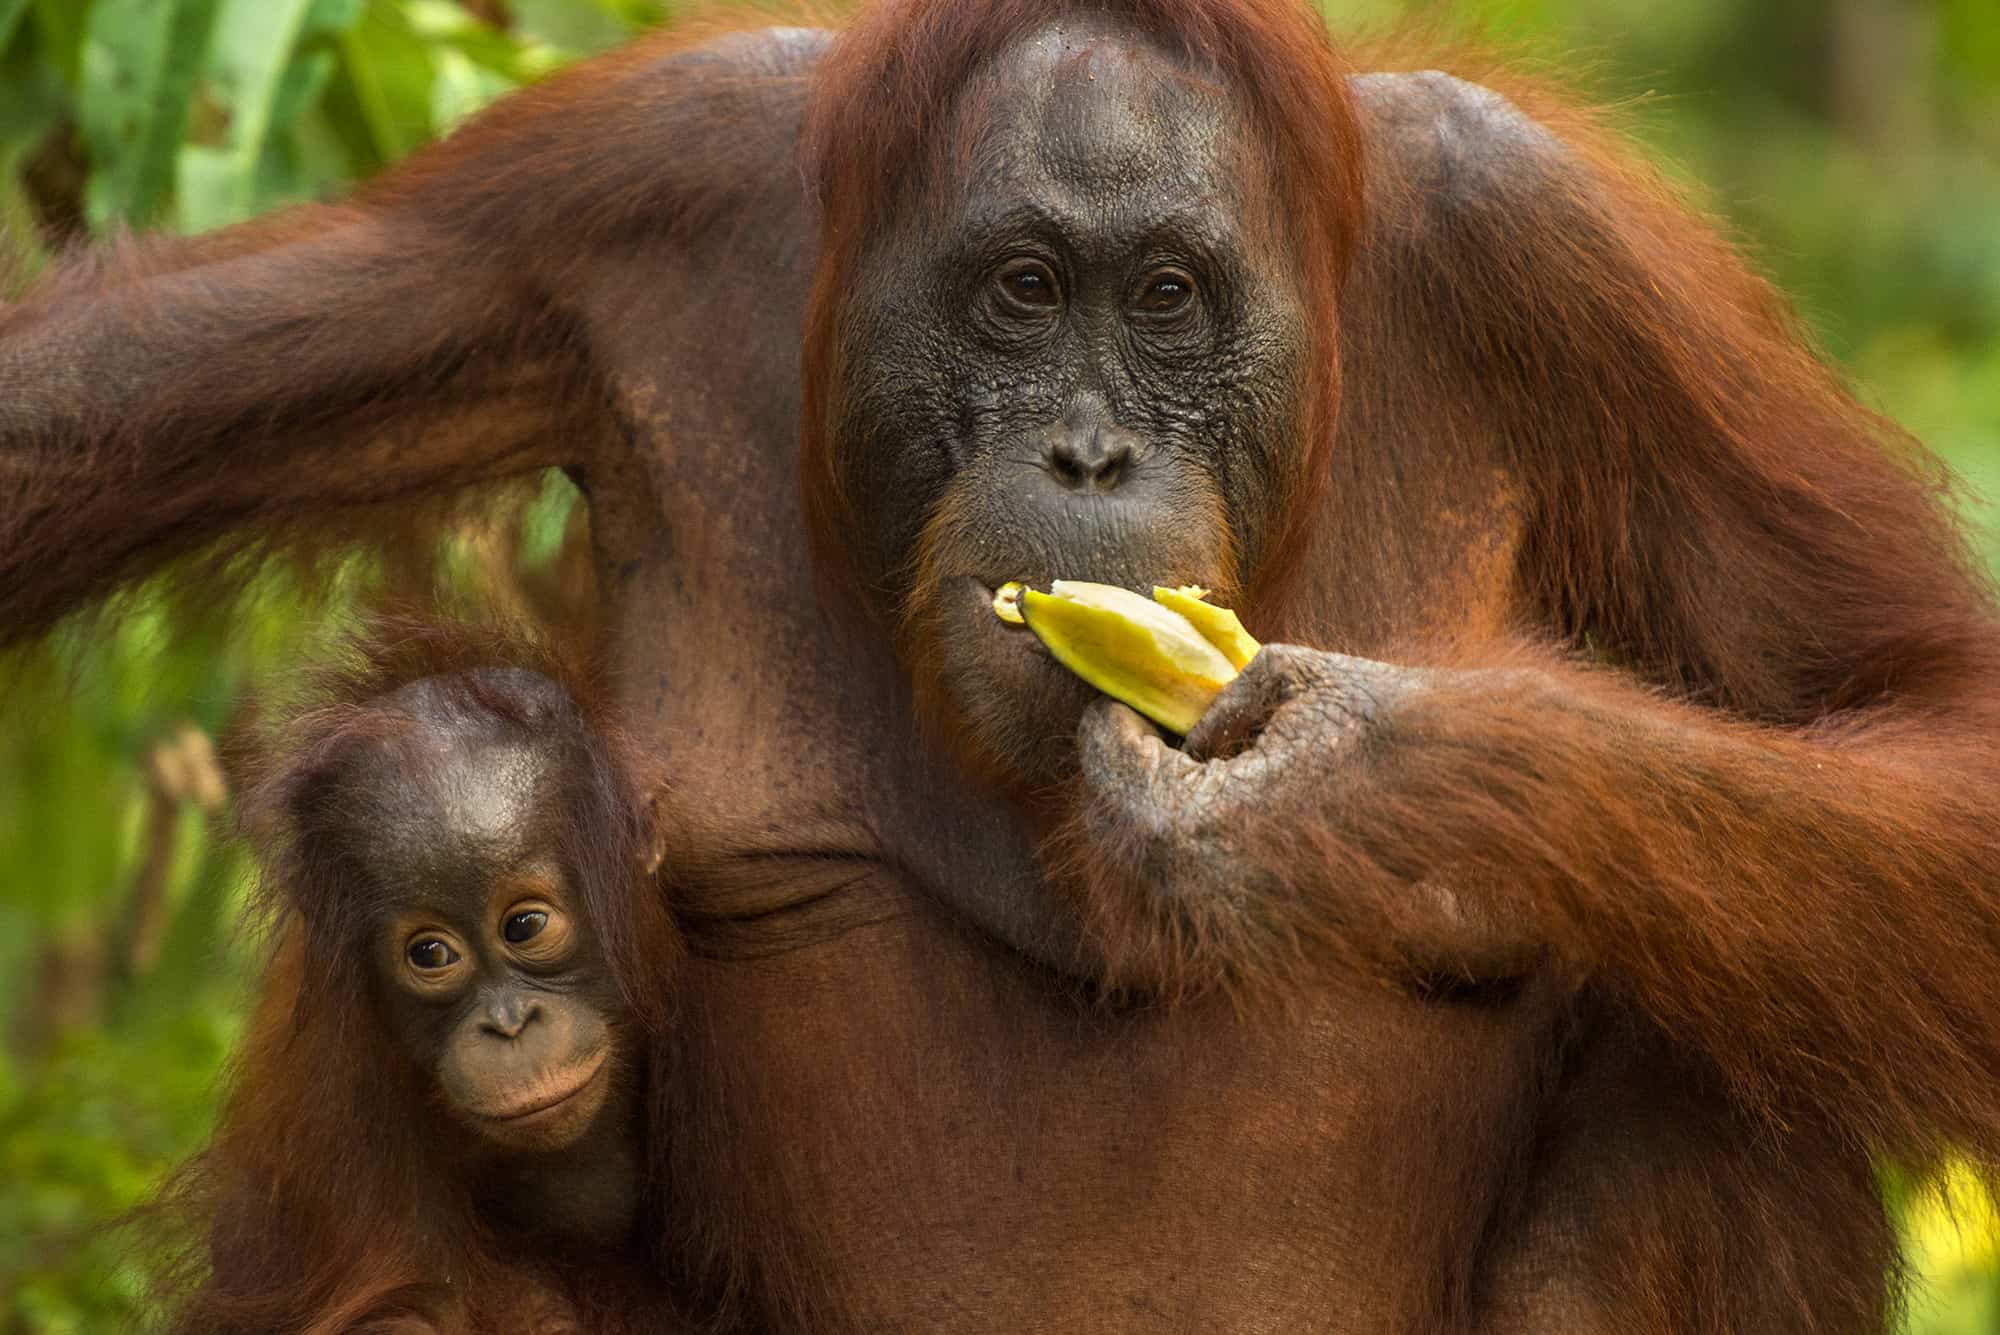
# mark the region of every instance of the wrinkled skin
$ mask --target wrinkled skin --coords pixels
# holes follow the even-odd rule
[[[1096,804],[1090,818],[1115,831],[1141,830],[1152,842],[1143,859],[1163,898],[1218,898],[1240,893],[1247,860],[1237,839],[1249,812],[1320,813],[1344,772],[1364,762],[1354,753],[1367,744],[1369,729],[1389,714],[1401,696],[1424,689],[1424,673],[1293,645],[1267,645],[1213,704],[1191,734],[1179,745],[1130,709],[1108,700],[1087,710],[1079,729],[1080,766]]]
[[[1121,842],[1152,896],[1164,905],[1278,902],[1318,893],[1296,870],[1303,852],[1274,862],[1259,845],[1273,826],[1309,829],[1327,822],[1341,795],[1375,762],[1401,707],[1441,687],[1497,696],[1534,683],[1527,674],[1499,669],[1470,672],[1412,669],[1289,644],[1270,644],[1232,681],[1186,738],[1177,741],[1122,704],[1104,700],[1087,709],[1078,729],[1078,761],[1088,799],[1079,826],[1092,840]],[[1424,988],[1493,989],[1526,977],[1540,961],[1540,944],[1532,926],[1504,914],[1474,887],[1424,878],[1408,887],[1402,919],[1392,931],[1394,959]]]
[[[1320,820],[1355,735],[1421,675],[1364,659],[1280,645],[1232,690],[1184,753],[1140,736],[1026,634],[1003,626],[990,610],[993,590],[1009,580],[1083,579],[1146,590],[1156,583],[1202,585],[1229,603],[1276,529],[1303,444],[1303,301],[1278,229],[1256,140],[1240,107],[1101,17],[1042,32],[1003,53],[947,143],[972,135],[971,152],[939,161],[929,204],[885,228],[861,260],[841,361],[851,369],[834,454],[852,463],[845,490],[879,499],[865,514],[890,606],[905,609],[900,653],[929,705],[959,737],[959,750],[1002,788],[1031,793],[1080,779],[1085,827],[1097,844],[1133,846],[1140,877],[1163,905],[1225,904],[1287,894],[1285,870],[1246,854],[1244,813],[1282,811],[1307,827]],[[1512,938],[1432,882],[1445,926],[1401,944],[1423,969],[1490,983],[1513,977],[1533,959],[1533,941]],[[1193,765],[1223,743],[1249,753],[1236,762]]]
[[[1990,601],[1936,552],[1944,526],[1835,392],[1800,374],[1758,287],[1676,239],[1700,235],[1488,91],[1434,73],[1356,76],[1372,225],[1339,304],[1342,394],[1329,493],[1295,571],[1304,589],[1265,652],[1181,755],[1006,634],[985,608],[985,586],[1009,578],[1249,585],[1298,433],[1294,287],[1255,208],[1257,156],[1227,90],[1182,83],[1173,59],[1131,34],[1074,26],[1002,53],[966,177],[937,178],[934,227],[889,213],[852,285],[841,429],[863,517],[860,611],[806,539],[798,457],[800,328],[815,260],[794,149],[821,34],[779,29],[664,58],[632,57],[530,93],[470,125],[361,217],[326,217],[322,235],[0,317],[0,437],[46,503],[0,556],[0,611],[28,626],[229,525],[562,465],[588,495],[623,719],[676,776],[669,868],[696,957],[674,975],[665,1235],[687,1246],[676,1276],[725,1323],[773,1331],[1866,1331],[1883,1327],[1891,1249],[1870,1161],[1943,1129],[1994,1148],[1990,1019],[1995,855],[1949,790],[1985,792]],[[1223,920],[1247,904],[1261,932],[1173,942],[1103,988],[1119,949],[1043,862],[1045,815],[995,793],[1065,791],[1109,866],[1090,885],[1142,927],[1176,904]],[[1193,352],[1131,311],[1154,232],[1215,305]],[[151,423],[109,518],[70,497],[57,464],[133,419]],[[992,282],[1016,245],[1038,250],[1066,297],[1060,318],[1003,314]],[[1631,665],[1591,674],[1552,654],[1523,669],[1497,647],[1522,632],[1566,643],[1591,635]],[[1346,851],[1344,821],[1377,836],[1344,862],[1306,869],[1282,838],[1239,842],[1233,814]],[[1888,751],[1826,744],[1828,713],[1888,710]],[[1418,975],[1323,966],[1347,946],[1417,959]],[[1197,981],[1277,994],[1283,1020],[1175,978],[1192,959]],[[186,475],[226,449],[235,469],[223,494],[183,496]],[[1433,972],[1510,985],[1462,992],[1413,985]],[[1906,619],[1928,630],[1940,667],[1892,636]],[[1050,63],[1065,41],[1095,48],[1089,69]]]
[[[867,513],[875,565],[912,624],[905,653],[939,676],[941,714],[969,722],[969,742],[1013,782],[1048,782],[1070,767],[1070,748],[1045,741],[1072,720],[1089,696],[1024,638],[998,632],[987,604],[1000,583],[1071,578],[1146,588],[1157,582],[1233,590],[1283,498],[1296,447],[1305,338],[1292,275],[1276,232],[1242,115],[1099,18],[1041,33],[997,61],[966,170],[941,166],[933,205],[886,229],[863,259],[842,360],[856,370],[844,400],[835,451],[855,462],[848,490],[880,500]]]

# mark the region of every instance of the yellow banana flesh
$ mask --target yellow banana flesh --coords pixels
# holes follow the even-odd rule
[[[1261,649],[1259,642],[1247,633],[1235,611],[1205,602],[1207,590],[1194,586],[1185,586],[1175,589],[1156,586],[1151,590],[1154,601],[1182,615],[1240,672]]]
[[[1025,625],[1020,609],[1020,599],[1025,586],[1018,582],[1010,582],[1001,586],[996,592],[992,602],[993,611],[1002,621],[1014,625]]]
[[[1176,733],[1186,734],[1239,669],[1189,618],[1170,607],[1120,587],[1077,581],[1056,580],[1047,594],[1008,585],[1002,591],[1021,619],[1059,661],[1086,682]],[[995,614],[1010,619],[996,596]]]

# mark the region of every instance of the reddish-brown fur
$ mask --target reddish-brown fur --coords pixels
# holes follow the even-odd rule
[[[1745,1112],[1835,1159],[1859,1146],[1927,1164],[1953,1144],[2000,1163],[2000,823],[1981,813],[2000,782],[2000,617],[1949,507],[1949,479],[1901,430],[1861,406],[1809,349],[1788,309],[1595,121],[1502,65],[1460,52],[1452,70],[1499,91],[1561,139],[1575,176],[1469,185],[1451,236],[1402,226],[1367,253],[1386,303],[1345,312],[1340,338],[1395,367],[1330,435],[1338,377],[1308,439],[1315,482],[1276,524],[1313,540],[1295,586],[1267,571],[1244,572],[1243,614],[1264,635],[1434,667],[1490,670],[1416,693],[1355,740],[1316,808],[1231,807],[1243,863],[1271,868],[1278,893],[1243,910],[1224,898],[1161,905],[1155,881],[1174,849],[1118,844],[1115,831],[1158,826],[1093,819],[1084,784],[1051,805],[1085,814],[1055,832],[1048,865],[1080,898],[1106,975],[1145,991],[1180,994],[1222,984],[1256,1002],[1329,966],[1408,969],[1408,949],[1437,935],[1438,898],[1411,889],[1443,878],[1478,891],[1477,908],[1539,945],[1584,1012],[1682,1043]],[[835,494],[816,402],[840,382],[832,349],[842,293],[874,212],[905,201],[889,183],[925,178],[919,151],[977,65],[1063,4],[995,6],[999,12],[879,5],[865,34],[826,63],[805,145],[829,228],[808,321],[805,459],[809,507],[835,532],[855,503]],[[1837,1329],[1877,1319],[1888,1244],[1864,1161],[1851,1160],[1804,1190],[1822,1250],[1784,1265],[1704,1180],[1647,1186],[1645,1209],[1612,1206],[1640,1239],[1712,1237],[1713,1266],[1626,1301],[1635,1328],[1705,1328],[1760,1303],[1725,1257],[1741,1247],[1775,1265],[1769,1311],[1814,1308]],[[1474,637],[1414,630],[1355,532],[1382,533],[1415,494],[1477,505],[1480,468],[1519,493],[1509,620]],[[1335,69],[1325,48],[1297,49],[1298,6],[1166,5],[1169,49],[1255,49],[1314,89]],[[1360,224],[1362,198],[1344,174],[1303,177],[1281,154],[1275,170],[1285,205],[1339,228]],[[1372,162],[1367,214],[1400,225],[1420,184]],[[1477,408],[1424,439],[1422,402],[1443,385]],[[960,568],[947,511],[927,531],[919,572]],[[1385,42],[1354,57],[1368,70],[1428,65],[1437,55]],[[1352,157],[1351,109],[1320,113],[1325,151]],[[1266,116],[1267,92],[1224,61],[1223,80]],[[908,636],[920,693],[926,689],[926,622]],[[1412,483],[1407,462],[1428,452],[1454,470]],[[1367,414],[1407,413],[1403,431],[1384,438]],[[1217,42],[1216,11],[1255,34]]]
[[[682,1170],[667,1225],[710,1291],[776,1329],[833,1330],[987,1319],[1214,1329],[1331,1294],[1417,1294],[1418,1330],[1880,1331],[1894,1305],[1895,1249],[1872,1178],[1875,1155],[1928,1163],[1948,1144],[2000,1165],[2000,781],[2000,619],[1949,510],[1950,482],[1912,440],[1855,403],[1774,295],[1586,110],[1481,55],[1400,39],[1329,56],[1300,8],[1268,0],[1117,5],[1244,96],[1279,144],[1269,165],[1329,324],[1282,557],[1242,575],[1245,619],[1261,636],[1426,668],[1328,753],[1319,802],[1249,805],[1216,834],[1261,893],[1241,911],[1164,915],[1149,883],[1162,862],[1115,792],[1076,788],[1068,827],[1039,831],[1060,903],[1083,918],[1082,968],[1167,1006],[1093,1009],[938,906],[967,883],[1012,908],[1010,828],[910,759],[908,687],[831,630],[790,539],[803,512],[837,555],[868,499],[837,494],[824,436],[841,283],[897,173],[918,178],[967,74],[1025,25],[1073,6],[900,0],[870,12],[817,78],[805,160],[826,222],[810,292],[791,158],[805,76],[757,53],[677,64],[664,46],[594,64],[500,106],[357,201],[63,279],[0,318],[0,462],[27,484],[0,520],[0,635],[18,638],[168,557],[246,525],[563,462],[586,473],[617,650],[652,673],[620,698],[651,747],[714,759],[703,836],[721,922],[768,920],[775,965],[718,954],[657,989],[689,1004],[662,1124]],[[1461,950],[1471,921],[1534,964],[1506,990],[1410,1002],[1411,963]],[[1385,108],[1332,83],[1344,69],[1447,69],[1502,91],[1548,138],[1427,84]],[[330,1235],[358,1238],[385,1218],[377,1186],[281,1161]],[[239,1118],[315,1117],[324,1092],[266,1053],[279,1038],[260,1026]],[[1258,1154],[1303,1143],[1323,1107],[1348,1114],[1302,1178],[1376,1188],[1377,1209],[1292,1191]],[[1283,1232],[1283,1262],[1234,1258],[1217,1206]],[[804,316],[804,493],[795,495],[787,394]],[[769,296],[772,312],[718,352],[714,320]],[[661,721],[669,674],[718,712]],[[364,1251],[369,1293],[426,1278]],[[828,754],[855,770],[836,793],[809,783]],[[1195,1278],[1164,1246],[1238,1266]],[[1373,1312],[1317,1308],[1327,1325],[1365,1326]],[[659,305],[631,298],[636,276],[671,292]],[[678,612],[693,624],[678,641],[650,628]],[[1385,1131],[1370,1108],[1421,1109]],[[1352,1068],[1298,1070],[1328,1050]],[[920,862],[941,837],[960,861]]]
[[[172,557],[194,557],[175,572],[195,606],[220,604],[276,556],[305,559],[304,586],[325,581],[323,562],[368,541],[400,553],[468,513],[516,498],[494,484],[574,459],[605,436],[568,295],[600,249],[699,234],[739,204],[743,165],[768,149],[769,125],[730,125],[680,172],[657,172],[659,153],[631,151],[637,142],[666,147],[729,109],[747,77],[731,67],[660,90],[646,76],[731,25],[695,21],[517,94],[343,203],[299,207],[200,238],[126,241],[58,263],[15,305],[0,304],[0,338],[32,331],[36,348],[0,371],[0,473],[7,499],[0,523],[0,644],[37,632],[75,606],[104,599]],[[578,213],[540,188],[550,171],[569,173],[599,205]],[[201,444],[222,435],[233,441],[230,468],[214,469]],[[593,123],[601,133],[580,141],[544,127]],[[125,502],[126,487],[154,497],[137,511]]]
[[[194,1232],[181,1293],[168,1293],[179,1331],[294,1331],[307,1335],[394,1329],[398,1319],[444,1334],[678,1329],[647,1257],[560,1255],[512,1239],[482,1217],[473,1200],[477,1144],[439,1105],[428,1080],[376,1016],[364,903],[373,890],[352,881],[361,873],[322,849],[352,819],[334,801],[300,802],[348,752],[388,746],[420,764],[424,749],[396,747],[414,724],[379,700],[388,690],[427,677],[494,667],[527,668],[561,684],[590,716],[598,711],[591,676],[530,638],[414,621],[381,621],[371,639],[346,646],[346,662],[318,673],[241,768],[253,777],[243,814],[264,852],[261,901],[272,957],[249,1036],[234,1062],[232,1089],[210,1147],[175,1179],[165,1199],[175,1223]],[[644,783],[616,733],[593,730],[592,738],[563,738],[571,766],[573,885],[634,1018],[623,1048],[643,1053],[663,1025],[659,980],[680,952],[663,895],[636,871],[653,861]],[[478,677],[463,678],[471,699],[496,716],[534,727],[528,704]]]

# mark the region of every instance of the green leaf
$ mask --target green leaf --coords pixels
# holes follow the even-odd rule
[[[143,223],[156,215],[171,189],[178,149],[188,121],[190,100],[204,55],[215,9],[214,0],[98,0],[87,16],[80,61],[79,119],[93,171],[86,189],[86,214],[94,228],[116,219]]]
[[[182,208],[183,219],[201,229],[247,218],[259,208],[257,177],[287,69],[314,0],[222,0],[207,68],[208,81],[230,114],[222,163],[215,163],[198,156],[191,160],[198,178],[199,203]]]
[[[1937,46],[1945,63],[1988,89],[2000,88],[2000,21],[1996,21],[1988,0],[1943,0],[1940,6],[1941,31]]]
[[[630,38],[634,29],[614,5],[583,0],[509,0],[517,32],[571,52],[588,54],[607,49]]]
[[[500,76],[510,86],[537,79],[562,63],[562,56],[546,44],[498,30],[478,20],[457,5],[440,0],[408,0],[402,11],[412,31],[426,43],[440,59],[440,78],[448,77],[441,68],[445,51],[458,52],[484,70]]]
[[[438,51],[434,57],[437,75],[433,90],[432,119],[439,134],[447,133],[459,123],[511,88],[511,82],[476,64],[461,51],[448,47]]]
[[[599,6],[635,28],[647,28],[664,24],[670,15],[671,6],[667,0],[596,0]]]
[[[179,150],[176,166],[176,216],[179,229],[189,233],[205,231],[229,220],[236,193],[236,168],[234,156],[228,149],[189,143]]]
[[[16,27],[28,8],[27,0],[0,0],[0,52],[4,50]]]
[[[32,44],[26,43],[12,51],[0,54],[0,172],[12,174],[20,158],[38,147],[59,121],[67,107],[66,91],[53,70],[44,62],[35,59]]]
[[[30,0],[35,30],[39,38],[44,60],[57,71],[62,79],[73,87],[78,83],[86,7],[71,0]]]
[[[331,50],[319,50],[300,54],[286,68],[271,110],[271,128],[274,133],[291,129],[323,96],[337,68],[337,58]]]
[[[400,6],[389,0],[371,0],[363,20],[338,39],[343,76],[381,160],[400,158],[432,136],[432,86],[435,74],[429,49],[411,27]]]
[[[347,68],[347,54],[343,48],[335,46],[340,67],[316,113],[308,117],[308,122],[316,121],[337,150],[342,164],[342,177],[359,180],[371,176],[389,161],[379,141],[369,107],[362,101],[362,89]]]
[[[329,49],[304,52],[287,64],[272,104],[265,143],[246,177],[241,159],[229,150],[190,145],[183,149],[178,176],[178,200],[183,230],[196,231],[275,207],[332,194],[352,174],[348,163],[337,156],[330,165],[325,157],[323,135],[316,133],[310,150],[302,144],[300,128],[322,101],[339,63],[334,51]],[[246,211],[240,199],[247,188],[249,203]]]
[[[365,10],[365,0],[314,0],[308,10],[304,24],[304,33],[309,36],[340,33],[351,29],[360,19]]]

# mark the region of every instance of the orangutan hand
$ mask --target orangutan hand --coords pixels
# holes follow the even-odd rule
[[[1140,853],[1169,895],[1227,893],[1244,878],[1240,832],[1282,813],[1322,819],[1373,724],[1418,684],[1418,671],[1281,643],[1266,646],[1216,700],[1178,750],[1150,723],[1124,705],[1106,699],[1086,712],[1079,733],[1080,760],[1093,823],[1104,823],[1103,835]]]
[[[1352,845],[1342,811],[1377,799],[1377,771],[1386,752],[1415,743],[1394,733],[1397,714],[1440,685],[1507,691],[1521,673],[1439,673],[1283,644],[1267,645],[1219,697],[1178,750],[1136,712],[1111,700],[1091,707],[1079,728],[1086,834],[1116,854],[1131,879],[1165,911],[1214,922],[1217,911],[1231,913],[1253,932],[1292,944],[1346,931],[1361,915],[1355,894],[1382,894],[1388,864],[1422,862]],[[1422,874],[1389,888],[1393,902],[1371,904],[1370,930],[1392,932],[1396,940],[1359,943],[1365,955],[1393,955],[1423,974],[1488,979],[1517,973],[1537,952],[1524,927],[1490,912],[1492,897],[1473,895],[1463,876]],[[1421,756],[1403,755],[1397,764],[1421,764]]]

